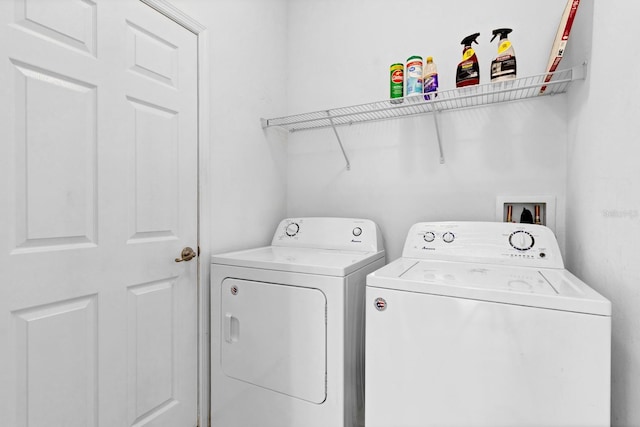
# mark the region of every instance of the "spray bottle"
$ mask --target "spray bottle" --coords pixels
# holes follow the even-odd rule
[[[461,43],[464,45],[462,61],[458,64],[456,78],[456,87],[461,87],[480,84],[480,71],[477,57],[473,48],[472,47],[472,43],[478,44],[477,40],[476,40],[480,33],[476,33],[464,38]]]
[[[491,42],[499,35],[500,35],[497,57],[492,61],[491,68],[491,82],[498,82],[508,80],[512,80],[516,78],[516,58],[514,49],[511,43],[508,39],[508,34],[512,32],[512,29],[507,28],[493,29],[493,36]]]

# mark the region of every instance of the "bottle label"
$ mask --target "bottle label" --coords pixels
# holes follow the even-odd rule
[[[480,80],[479,66],[477,62],[472,61],[468,61],[460,64],[457,70],[456,83],[456,87],[479,84]]]
[[[421,72],[422,69],[422,66],[423,64],[421,60],[416,60],[407,63],[407,68],[408,72],[414,71],[419,68]]]
[[[491,79],[493,80],[497,78],[515,78],[517,70],[516,63],[516,58],[511,55],[506,55],[497,58],[492,62],[491,67]]]
[[[406,88],[406,95],[421,94],[423,90],[422,84],[422,80],[423,64],[421,60],[415,60],[407,63]]]
[[[438,74],[430,74],[432,75],[425,76],[424,83],[424,92],[432,92],[437,90],[438,88]]]
[[[501,42],[498,48],[498,54],[499,54],[503,53],[510,48],[512,44],[511,43],[509,40],[505,40]]]
[[[463,52],[463,55],[462,60],[465,61],[469,60],[475,53],[475,52],[473,48],[469,48]]]
[[[423,85],[425,94],[424,99],[427,100],[431,99],[431,96],[426,94],[433,92],[436,92],[438,89],[438,74],[432,74],[424,77],[424,81]],[[436,93],[436,95],[434,97],[438,95]]]
[[[404,79],[404,75],[403,70],[396,70],[391,73],[391,81],[394,83],[402,83]]]
[[[403,88],[404,78],[404,68],[402,64],[395,64],[390,67],[390,99],[398,98],[402,98],[404,94]]]

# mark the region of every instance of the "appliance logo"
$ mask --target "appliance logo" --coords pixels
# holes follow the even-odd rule
[[[375,299],[374,304],[375,308],[379,311],[383,311],[386,310],[387,306],[387,303],[385,299],[380,297]]]

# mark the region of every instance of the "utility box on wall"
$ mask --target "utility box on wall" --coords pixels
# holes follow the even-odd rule
[[[498,196],[496,206],[496,221],[517,223],[526,222],[537,223],[549,227],[555,234],[556,230],[556,198],[552,196]]]

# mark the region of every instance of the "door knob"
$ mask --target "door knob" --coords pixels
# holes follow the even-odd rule
[[[186,247],[182,250],[181,254],[181,258],[176,258],[175,261],[176,262],[190,261],[192,259],[197,256],[196,252],[190,247]]]

